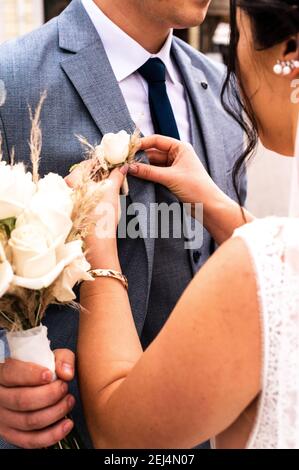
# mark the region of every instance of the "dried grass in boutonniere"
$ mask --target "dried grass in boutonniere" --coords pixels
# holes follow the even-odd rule
[[[140,135],[140,131],[136,129],[132,136],[125,131],[123,130],[117,133],[109,133],[104,135],[100,144],[93,147],[83,136],[77,136],[80,142],[86,149],[86,159],[90,162],[89,173],[89,178],[90,178],[97,182],[102,181],[108,178],[112,170],[125,164],[132,164],[135,160],[136,154],[139,149]],[[122,193],[127,196],[129,192],[128,182],[126,178],[122,188]]]

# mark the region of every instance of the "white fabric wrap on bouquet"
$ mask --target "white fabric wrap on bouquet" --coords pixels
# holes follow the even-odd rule
[[[56,377],[55,372],[55,357],[50,347],[50,342],[48,338],[48,328],[42,325],[40,326],[26,331],[14,332],[7,332],[7,339],[10,351],[10,358],[26,362],[30,362],[48,369],[53,373],[53,381]]]

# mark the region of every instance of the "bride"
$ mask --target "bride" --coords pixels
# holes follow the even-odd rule
[[[118,257],[116,238],[99,239],[93,234],[86,240],[92,269],[107,269],[117,271],[116,278],[98,276],[93,283],[84,283],[81,288],[81,302],[84,310],[81,314],[78,353],[81,388],[87,420],[95,448],[190,448],[211,438],[216,448],[299,448],[299,220],[295,218],[273,218],[257,220],[222,193],[206,173],[191,146],[166,137],[153,136],[142,139],[141,148],[147,151],[152,165],[135,164],[129,169],[132,175],[165,185],[183,202],[202,203],[204,208],[204,224],[220,247],[193,280],[174,309],[170,318],[156,340],[143,352],[134,324]],[[297,0],[232,0],[232,33],[231,58],[226,86],[227,96],[231,96],[230,80],[236,71],[247,117],[236,108],[230,110],[248,133],[248,148],[238,161],[233,175],[235,186],[244,161],[255,147],[257,133],[265,146],[285,156],[294,155],[298,108],[291,96],[294,89],[290,87],[299,73],[299,9]],[[113,171],[111,178],[113,190],[105,196],[108,202],[118,206],[118,196],[127,168]],[[75,184],[75,173],[69,177],[70,184]]]

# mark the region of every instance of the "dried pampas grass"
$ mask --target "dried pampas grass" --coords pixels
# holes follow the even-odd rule
[[[40,124],[40,117],[42,108],[47,95],[46,91],[44,91],[41,96],[40,100],[36,109],[34,115],[30,106],[29,107],[29,111],[30,119],[32,124],[31,129],[30,139],[29,143],[31,155],[32,171],[33,182],[37,184],[39,180],[39,168],[40,158],[42,146],[42,134]]]
[[[42,295],[42,291],[32,291],[27,289],[14,287],[7,292],[0,300],[0,327],[12,331],[19,331],[29,329],[36,326],[37,310],[40,308]]]

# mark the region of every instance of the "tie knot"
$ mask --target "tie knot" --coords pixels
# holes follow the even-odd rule
[[[166,78],[166,68],[163,62],[158,58],[151,58],[142,66],[138,69],[138,70],[141,75],[148,83],[152,83],[165,82]]]

